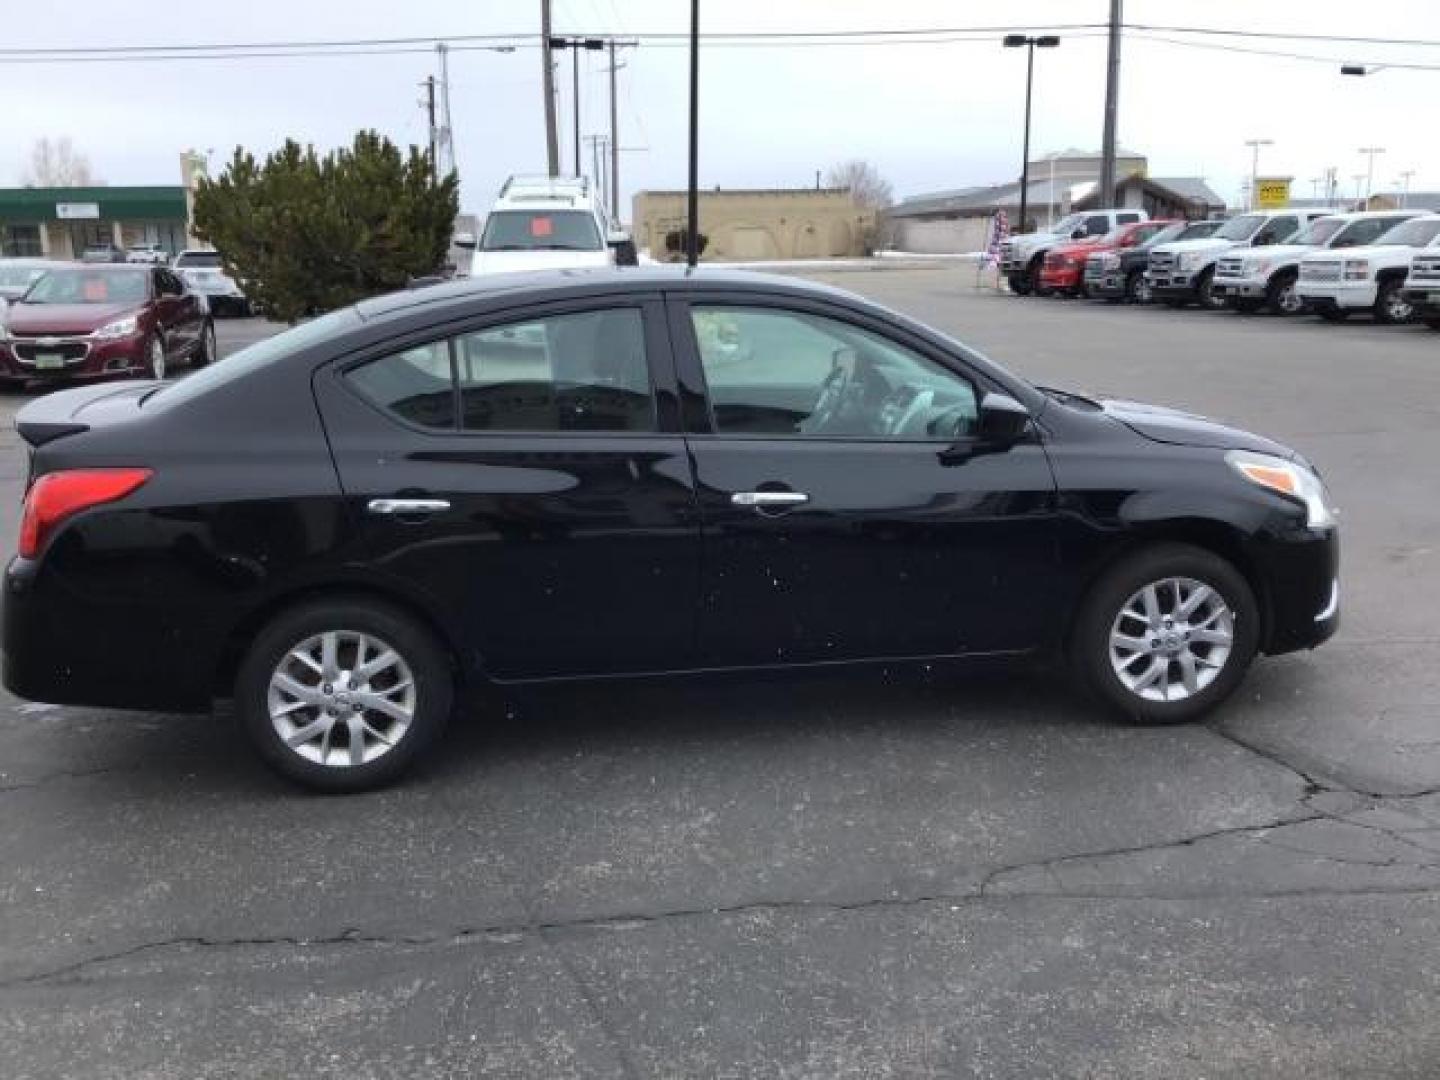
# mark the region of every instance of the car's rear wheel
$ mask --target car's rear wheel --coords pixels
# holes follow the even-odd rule
[[[207,319],[203,327],[196,347],[191,356],[191,367],[196,368],[202,368],[211,363],[216,357],[216,336],[213,321]]]
[[[307,603],[283,612],[258,635],[240,667],[235,690],[236,710],[247,733],[263,759],[283,776],[320,791],[337,792],[368,790],[401,776],[445,728],[453,698],[453,678],[445,653],[428,630],[411,617],[387,605],[338,598]]]
[[[166,377],[167,361],[164,346],[159,334],[155,334],[149,340],[146,346],[146,368],[150,378],[160,381]]]
[[[1391,278],[1380,282],[1374,307],[1374,317],[1377,322],[1385,324],[1405,323],[1411,321],[1415,315],[1414,307],[1402,294],[1403,281],[1399,278]]]
[[[1246,579],[1230,564],[1210,551],[1183,544],[1163,544],[1137,552],[1108,571],[1089,593],[1078,616],[1071,642],[1071,663],[1080,679],[1100,698],[1131,719],[1146,723],[1178,723],[1198,718],[1228,697],[1240,683],[1259,646],[1258,606]]]

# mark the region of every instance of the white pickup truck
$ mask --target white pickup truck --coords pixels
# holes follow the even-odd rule
[[[1252,312],[1265,308],[1278,315],[1293,315],[1304,308],[1296,288],[1300,261],[1305,256],[1323,249],[1336,250],[1369,245],[1394,226],[1424,213],[1417,210],[1387,210],[1336,214],[1314,220],[1284,243],[1256,251],[1226,252],[1217,261],[1212,287],[1213,295],[1224,300],[1232,310]]]
[[[1308,308],[1327,321],[1338,322],[1359,311],[1369,311],[1378,323],[1409,322],[1416,314],[1413,306],[1403,293],[1412,258],[1422,249],[1432,247],[1440,237],[1440,213],[1410,219],[1388,230],[1370,245],[1348,249],[1341,253],[1318,252],[1305,256],[1300,263],[1297,291]]]
[[[1402,291],[1403,298],[1413,306],[1421,320],[1431,329],[1440,330],[1440,246],[1433,246],[1413,254],[1405,287]]]
[[[1246,213],[1231,219],[1210,238],[1176,242],[1151,248],[1147,277],[1154,300],[1179,308],[1193,301],[1205,308],[1223,308],[1225,300],[1214,295],[1212,288],[1216,263],[1222,253],[1237,247],[1259,247],[1279,244],[1309,222],[1326,214],[1324,210],[1279,209]]]
[[[1000,246],[1000,270],[1006,277],[1011,291],[1019,295],[1027,295],[1033,291],[1039,293],[1038,281],[1045,254],[1054,246],[1085,238],[1103,236],[1119,225],[1149,220],[1149,214],[1143,210],[1128,208],[1110,208],[1071,213],[1058,221],[1048,231],[1016,235]]]

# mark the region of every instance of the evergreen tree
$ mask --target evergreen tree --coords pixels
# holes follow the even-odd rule
[[[195,194],[195,233],[218,250],[228,272],[241,281],[249,299],[272,318],[290,322],[405,286],[412,278],[439,273],[447,252],[458,207],[458,180],[454,173],[437,179],[428,155],[412,145],[407,156],[375,131],[360,131],[351,146],[322,156],[290,139],[261,163],[238,146],[229,165],[216,180],[202,179]]]

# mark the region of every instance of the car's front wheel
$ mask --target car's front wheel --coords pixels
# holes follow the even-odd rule
[[[1153,298],[1149,282],[1143,271],[1138,270],[1129,272],[1126,278],[1125,287],[1125,298],[1127,302],[1141,304],[1150,303]]]
[[[1213,268],[1202,272],[1196,283],[1196,297],[1198,305],[1203,309],[1210,310],[1220,310],[1226,306],[1224,298],[1215,294],[1213,288]]]
[[[207,319],[204,324],[198,341],[191,357],[191,366],[198,369],[209,365],[216,357],[216,336],[213,321]]]
[[[1206,550],[1183,544],[1165,544],[1138,551],[1109,570],[1092,589],[1078,615],[1071,641],[1071,661],[1077,675],[1100,698],[1133,720],[1148,723],[1178,723],[1198,718],[1228,697],[1240,683],[1259,646],[1258,605],[1246,580],[1229,562]]]
[[[263,759],[282,775],[314,789],[331,792],[361,791],[385,784],[400,776],[442,731],[450,715],[454,680],[444,651],[426,627],[397,609],[368,601],[337,599],[309,602],[282,613],[258,635],[240,667],[235,689],[236,709],[245,730]]]
[[[1384,324],[1408,323],[1414,316],[1414,307],[1402,294],[1403,281],[1399,278],[1390,278],[1380,283],[1374,307],[1374,317],[1377,322]]]
[[[167,366],[167,360],[164,345],[160,335],[156,332],[148,341],[145,352],[145,363],[149,377],[158,381],[162,381],[166,378]]]

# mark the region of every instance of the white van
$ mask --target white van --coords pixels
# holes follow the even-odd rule
[[[456,236],[456,245],[474,250],[470,275],[634,264],[634,249],[628,237],[610,223],[587,177],[512,176],[507,180],[485,220],[480,236]]]

